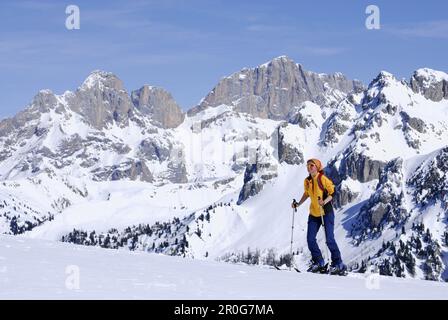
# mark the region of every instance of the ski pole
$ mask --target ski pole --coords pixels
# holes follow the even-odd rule
[[[330,257],[329,249],[327,244],[328,240],[327,242],[326,228],[323,215],[324,215],[324,209],[322,206],[321,219],[324,231],[325,237],[325,243],[327,255],[328,258],[330,258]],[[318,198],[319,202],[321,199],[319,196]]]
[[[297,212],[296,204],[297,204],[296,200],[294,198],[293,200],[293,206],[294,204],[292,215],[292,221],[291,236],[290,253],[290,263],[289,270],[291,271],[292,264],[293,260],[292,251],[293,243],[294,225],[294,220],[295,212]]]
[[[322,207],[321,218],[322,224],[325,230],[325,225],[323,217],[324,213],[324,210],[322,206],[321,209]],[[318,197],[318,201],[322,200],[320,199],[322,198]],[[326,237],[326,232],[325,235]]]

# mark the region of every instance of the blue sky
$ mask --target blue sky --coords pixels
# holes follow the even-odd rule
[[[67,90],[75,90],[92,70],[99,69],[113,72],[121,78],[129,92],[146,84],[160,86],[170,91],[185,111],[193,106],[215,86],[220,78],[246,67],[254,67],[280,55],[287,55],[310,71],[330,73],[338,71],[367,83],[382,70],[390,71],[399,78],[409,78],[413,71],[421,67],[428,67],[448,72],[448,3],[442,0],[412,1],[370,1],[356,0],[334,1],[297,1],[190,0],[68,1],[39,1],[1,0],[0,8],[0,118],[8,117],[23,109],[40,89],[48,88],[59,94]],[[71,4],[78,5],[81,13],[81,30],[70,30],[65,29],[66,7]],[[380,7],[381,30],[368,30],[365,26],[366,8],[370,3]]]

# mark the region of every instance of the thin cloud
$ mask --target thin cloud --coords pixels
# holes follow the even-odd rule
[[[179,40],[190,41],[203,40],[217,35],[210,31],[206,31],[202,29],[187,28],[172,23],[162,22],[148,17],[142,18],[138,15],[141,13],[138,9],[140,7],[135,4],[124,9],[120,8],[110,8],[87,10],[81,12],[82,16],[82,23],[89,25],[93,25],[105,28],[112,29],[123,32],[132,32],[136,30],[147,40],[151,37],[155,39],[169,39],[172,41]],[[140,5],[148,4],[143,1]]]
[[[246,31],[253,32],[289,32],[293,31],[293,28],[289,27],[276,25],[258,24],[253,24],[246,27]]]
[[[337,47],[306,47],[302,50],[306,53],[321,56],[330,56],[342,54],[348,50],[347,48]]]
[[[421,23],[417,23],[413,25],[404,26],[400,27],[392,27],[385,29],[394,34],[399,36],[416,37],[431,38],[435,38],[448,39],[448,20],[441,20],[439,21],[433,21]]]
[[[141,66],[158,65],[156,66],[165,65],[170,65],[178,63],[183,63],[187,62],[196,63],[204,62],[204,61],[212,58],[209,55],[196,52],[179,52],[177,53],[151,54],[153,53],[131,55],[126,57],[120,57],[114,60],[127,65],[128,66]]]
[[[31,10],[39,10],[43,11],[60,8],[61,4],[57,2],[51,1],[46,1],[40,0],[42,1],[15,1],[11,4],[12,6],[20,9]]]

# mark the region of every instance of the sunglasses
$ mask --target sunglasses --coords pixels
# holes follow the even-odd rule
[[[308,166],[306,167],[314,167],[315,165],[311,163],[306,165]]]

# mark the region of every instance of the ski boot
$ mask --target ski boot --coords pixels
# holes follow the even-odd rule
[[[311,265],[310,266],[307,270],[307,272],[316,273],[327,273],[328,265],[329,264],[325,264],[323,260],[316,262],[315,261],[311,261]]]
[[[332,262],[329,269],[329,273],[332,275],[335,275],[346,276],[348,272],[347,271],[347,266],[342,262],[340,262],[336,263]]]

